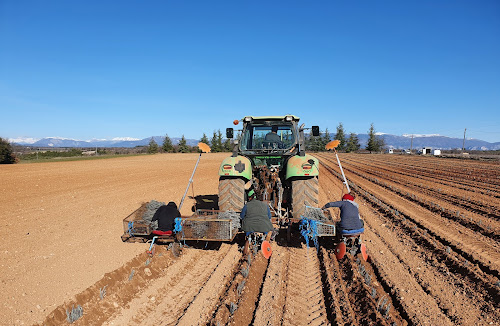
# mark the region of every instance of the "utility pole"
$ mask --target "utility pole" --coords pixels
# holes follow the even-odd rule
[[[411,139],[411,143],[410,154],[412,154],[413,142],[413,135],[412,133]]]
[[[464,134],[463,145],[462,149],[462,153],[464,153],[465,149],[465,143],[466,133],[466,129],[465,127]]]

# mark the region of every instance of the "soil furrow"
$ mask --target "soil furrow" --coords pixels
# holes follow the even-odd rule
[[[377,198],[388,209],[396,210],[400,214],[412,219],[418,226],[427,230],[446,245],[455,247],[466,256],[472,256],[474,261],[484,266],[486,271],[490,273],[497,274],[500,267],[500,251],[484,241],[479,240],[480,236],[459,224],[449,220],[444,220],[438,215],[428,211],[424,208],[396,195],[391,191],[370,182],[364,182],[365,179],[357,176],[351,176],[350,181],[354,183],[363,185],[363,190],[367,192],[373,197]],[[386,204],[391,202],[390,206]],[[495,242],[493,245],[498,246]]]
[[[217,251],[203,251],[199,249],[185,249],[185,251],[196,251],[195,257],[188,260],[182,255],[175,269],[165,271],[163,277],[153,282],[139,294],[135,298],[118,316],[107,322],[107,325],[150,325],[160,323],[169,325],[176,323],[199,292],[200,288],[205,284],[214,270],[228,253],[231,247],[230,245],[224,245]]]
[[[283,320],[283,325],[325,325],[330,324],[327,319],[327,315],[322,290],[322,283],[319,268],[319,263],[315,248],[308,248],[303,246],[302,248],[287,248],[290,252],[290,266],[286,277],[287,283],[286,289],[285,310]]]
[[[377,165],[375,170],[373,164],[368,165],[348,160],[348,165],[351,167],[355,166],[366,175],[372,175],[385,180],[389,180],[404,186],[408,187],[413,190],[435,196],[441,200],[466,209],[489,218],[498,219],[499,215],[497,207],[499,202],[493,204],[491,196],[484,196],[475,200],[473,192],[464,190],[460,195],[456,194],[456,187],[451,187],[444,185],[437,188],[434,180],[425,180],[415,177],[415,174],[411,175],[403,176],[397,171],[382,167]]]
[[[456,323],[465,325],[477,323],[484,319],[487,311],[488,319],[494,323],[498,321],[498,314],[494,312],[497,305],[499,296],[497,284],[498,279],[489,277],[481,277],[482,273],[459,257],[450,256],[449,248],[441,245],[439,249],[435,247],[435,241],[422,241],[428,234],[420,232],[415,232],[415,228],[411,227],[398,231],[400,220],[391,215],[391,219],[386,218],[384,214],[380,214],[378,218],[384,222],[369,223],[370,228],[379,228],[379,238],[384,239],[403,239],[399,249],[395,251],[394,244],[400,243],[392,241],[388,247],[391,251],[396,252],[402,263],[408,266],[415,278],[426,292],[436,297],[443,313]],[[458,273],[458,278],[452,276]],[[394,231],[398,234],[395,238]],[[407,219],[406,224],[411,223]],[[416,254],[411,252],[417,250]],[[456,306],[461,304],[462,308]]]
[[[182,317],[178,320],[177,325],[183,326],[204,325],[209,321],[213,311],[217,302],[224,292],[225,286],[235,274],[236,270],[236,266],[241,257],[241,254],[238,249],[238,245],[232,245],[230,250],[213,272],[209,279],[203,286],[198,294],[185,311]]]

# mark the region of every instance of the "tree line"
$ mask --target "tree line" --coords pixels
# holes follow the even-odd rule
[[[153,154],[158,152],[169,153],[182,153],[199,152],[198,146],[189,146],[184,134],[178,144],[174,145],[167,133],[160,147],[152,137],[146,149],[147,153]],[[348,137],[341,122],[337,127],[335,136],[332,138],[339,140],[341,144],[337,147],[337,151],[354,152],[360,149],[359,138],[355,133],[350,132]],[[232,146],[231,140],[223,138],[220,128],[218,130],[214,130],[211,139],[204,132],[200,141],[210,146],[212,152],[232,152]],[[312,151],[325,151],[325,145],[332,140],[327,127],[324,134],[318,137],[306,136],[306,149]],[[0,137],[0,164],[12,164],[18,161],[11,145],[8,140]],[[379,152],[383,150],[385,145],[383,138],[376,135],[373,122],[368,132],[368,140],[366,150],[373,152]],[[54,151],[53,156],[71,156],[76,154],[71,152],[63,154]],[[48,153],[47,156],[52,156],[52,153]],[[79,155],[82,155],[80,150]]]
[[[184,134],[177,145],[173,145],[168,133],[164,138],[162,146],[159,146],[152,137],[148,147],[148,153],[152,154],[160,152],[169,153],[180,153],[199,152],[198,146],[188,146]],[[336,130],[336,133],[333,138],[340,141],[337,150],[347,152],[354,152],[361,149],[358,136],[352,132],[347,137],[342,123],[339,123]],[[200,141],[210,146],[212,152],[232,152],[232,145],[230,139],[223,139],[220,129],[214,132],[210,140],[204,132]],[[325,145],[332,140],[327,127],[324,134],[317,137],[310,135],[306,136],[306,149],[310,151],[326,151]],[[376,135],[375,129],[372,123],[368,132],[368,141],[365,149],[371,152],[379,152],[383,150],[385,146],[383,138]]]
[[[351,132],[348,137],[341,122],[337,127],[336,132],[332,140],[327,127],[323,135],[316,137],[309,135],[306,139],[306,149],[310,151],[326,151],[325,146],[328,143],[333,140],[339,140],[340,144],[336,147],[337,151],[350,152],[354,152],[360,150],[361,148],[357,134]],[[385,146],[384,138],[376,135],[375,129],[373,123],[372,123],[368,132],[368,141],[365,149],[371,152],[379,152],[383,150]]]
[[[149,143],[147,153],[154,154],[159,152],[168,153],[184,153],[197,152],[199,151],[198,146],[189,146],[186,139],[183,134],[178,144],[174,145],[167,133],[160,147],[152,137]],[[219,128],[218,130],[214,131],[211,138],[209,139],[205,132],[200,140],[200,141],[210,146],[211,148],[211,152],[228,152],[232,151],[232,145],[230,139],[224,139]]]

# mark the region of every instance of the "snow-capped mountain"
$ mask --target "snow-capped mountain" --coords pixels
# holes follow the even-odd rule
[[[9,141],[15,144],[26,146],[47,148],[48,147],[79,147],[83,148],[92,147],[126,147],[147,146],[152,138],[160,147],[164,140],[164,136],[154,136],[149,138],[139,139],[127,137],[115,138],[110,140],[100,139],[94,139],[86,141],[84,140],[79,140],[57,137],[49,137],[37,140],[32,138],[25,138],[9,139]],[[200,140],[190,139],[186,139],[188,145],[193,146],[197,144]],[[171,140],[174,145],[178,144],[181,138],[171,138]]]
[[[25,138],[9,139],[10,142],[21,145],[36,147],[114,147],[126,147],[147,146],[152,137],[160,147],[164,140],[164,136],[153,136],[148,138],[140,139],[132,138],[128,137],[114,138],[110,140],[94,139],[86,141],[56,137],[49,137],[38,140],[31,138]],[[435,134],[431,135],[394,135],[383,133],[377,133],[378,136],[383,138],[387,147],[397,149],[409,149],[412,145],[414,149],[425,147],[430,147],[434,149],[461,149],[463,144],[463,139],[457,138],[452,138]],[[500,150],[500,142],[491,143],[476,139],[466,139],[465,144],[466,150]],[[357,134],[362,149],[365,148],[368,140],[368,134]],[[200,141],[197,139],[186,139],[188,145],[195,146]],[[174,145],[178,144],[181,138],[170,138]],[[332,139],[336,134],[330,134]]]
[[[387,134],[383,134],[379,136],[384,139],[386,147],[396,149],[408,149],[412,146],[414,150],[425,147],[430,147],[434,149],[441,149],[446,150],[457,149],[461,149],[463,145],[463,138],[452,138],[436,134],[430,135],[402,135],[402,136]],[[465,150],[500,150],[500,142],[491,143],[476,139],[465,139]],[[366,147],[368,139],[368,134],[357,134],[362,148]]]

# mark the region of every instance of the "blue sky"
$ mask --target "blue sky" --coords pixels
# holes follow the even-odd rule
[[[467,127],[467,137],[494,142],[500,141],[500,1],[425,0],[413,1],[210,1],[28,1],[0,0],[0,137],[13,138],[54,136],[84,140],[123,137],[144,138],[155,135],[182,136],[196,139],[215,130],[232,126],[232,121],[247,115],[271,115],[296,114],[307,126],[316,125],[333,132],[341,122],[347,132],[366,133],[372,122],[378,132],[397,134],[438,134],[461,138]]]

